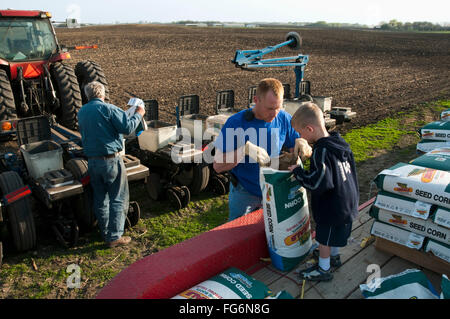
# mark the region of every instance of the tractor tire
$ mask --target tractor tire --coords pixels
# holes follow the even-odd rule
[[[83,186],[83,193],[79,195],[79,198],[73,203],[75,210],[75,215],[77,222],[83,232],[84,231],[89,232],[97,225],[97,221],[94,213],[93,206],[93,195],[91,186],[89,184]],[[87,161],[81,158],[75,158],[68,161],[65,166],[67,170],[71,172],[75,179],[81,182],[88,174],[88,165]]]
[[[75,67],[75,72],[80,88],[82,99],[83,104],[88,102],[84,91],[84,87],[89,83],[93,81],[97,81],[104,85],[105,89],[105,102],[109,102],[109,90],[108,85],[105,74],[100,66],[93,61],[88,60],[82,61],[77,63]]]
[[[56,111],[56,121],[66,127],[73,130],[77,130],[78,128],[77,114],[82,105],[82,99],[78,82],[75,73],[69,65],[59,62],[52,64],[50,71],[53,84],[57,93],[57,96],[60,102],[60,106]]]
[[[191,183],[189,186],[190,192],[192,195],[196,195],[203,191],[207,186],[209,181],[210,174],[210,170],[209,166],[205,165],[197,164],[193,166],[193,178]]]
[[[171,187],[167,189],[167,196],[173,210],[179,210],[182,208],[183,208],[181,197],[181,195],[179,191],[180,190],[175,187]]]
[[[13,244],[17,251],[25,251],[34,248],[36,245],[36,230],[34,218],[31,209],[30,197],[25,197],[7,206],[6,209],[7,216],[3,216],[9,221],[9,229],[12,236]],[[0,189],[3,196],[25,186],[20,176],[15,171],[6,171],[0,175]]]
[[[299,50],[301,47],[302,43],[302,39],[300,35],[296,32],[290,32],[288,33],[287,33],[285,41],[290,41],[288,40],[294,39],[294,41],[292,43],[288,44],[288,47],[294,50]]]
[[[180,186],[181,192],[182,190],[182,195],[183,195],[181,199],[182,208],[187,207],[190,201],[190,192],[188,187],[186,186]]]
[[[17,113],[15,104],[14,97],[9,78],[5,70],[0,69],[0,121],[17,118]]]
[[[125,222],[125,229],[129,229],[135,226],[139,222],[140,216],[140,207],[137,201],[131,201],[129,204],[128,214],[127,214]]]

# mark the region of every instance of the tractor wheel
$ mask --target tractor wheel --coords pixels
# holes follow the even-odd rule
[[[212,176],[214,177],[211,177],[209,185],[210,189],[216,194],[218,195],[222,195],[226,194],[226,190],[225,186],[222,182],[217,176]]]
[[[77,224],[75,220],[58,220],[53,222],[51,227],[57,240],[64,248],[73,247],[77,244],[79,237],[79,229]]]
[[[95,227],[97,223],[94,212],[93,207],[93,195],[91,186],[88,184],[83,187],[84,188],[83,193],[79,195],[79,197],[73,204],[74,206],[76,219],[82,230],[89,232]],[[75,179],[81,182],[88,176],[88,164],[86,160],[79,158],[75,158],[68,161],[65,166],[67,170],[71,172]]]
[[[167,189],[167,193],[168,199],[171,204],[172,208],[175,210],[179,210],[184,207],[183,206],[182,199],[182,195],[179,188],[175,187],[171,187]]]
[[[138,203],[139,202],[133,201],[129,203],[129,205],[128,214],[127,214],[125,222],[125,228],[128,229],[133,227],[139,222],[140,216],[140,207]]]
[[[186,207],[189,204],[190,200],[190,192],[189,188],[185,186],[181,186],[180,188],[182,192],[182,196],[181,200],[182,204],[182,208]]]
[[[294,41],[292,43],[288,44],[288,47],[294,50],[299,50],[302,44],[302,39],[298,33],[296,32],[288,32],[286,36],[286,41],[288,41],[292,39],[294,39]]]
[[[209,182],[210,170],[209,166],[197,164],[193,166],[193,178],[191,183],[189,187],[191,194],[196,195],[198,194],[205,189]]]
[[[55,113],[57,122],[66,127],[73,130],[77,130],[78,126],[77,117],[77,113],[82,105],[82,100],[79,85],[75,73],[69,65],[60,62],[56,62],[51,66],[50,71],[55,89],[60,102],[60,106]]]
[[[0,69],[0,121],[15,118],[17,118],[16,105],[15,107],[14,97],[9,78],[4,69]]]
[[[105,74],[102,69],[98,64],[93,61],[85,60],[87,61],[82,61],[77,63],[75,67],[75,72],[80,88],[83,104],[87,103],[88,101],[85,95],[84,88],[87,84],[93,81],[97,81],[104,85],[105,89],[105,102],[109,102],[109,92],[108,85]]]
[[[6,207],[7,216],[3,216],[9,221],[10,230],[15,248],[19,251],[25,251],[33,248],[36,244],[36,232],[35,223],[31,208],[30,198],[25,197],[7,206]],[[0,175],[0,189],[3,196],[25,186],[24,185],[22,179],[15,171],[6,171]]]

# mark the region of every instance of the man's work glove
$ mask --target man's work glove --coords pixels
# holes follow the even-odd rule
[[[296,156],[300,156],[300,157],[303,163],[308,157],[309,159],[312,155],[312,149],[306,140],[302,138],[297,138],[295,141],[294,153]]]
[[[270,165],[270,158],[266,150],[265,149],[260,147],[253,144],[249,141],[247,141],[244,147],[244,153],[253,159],[261,166],[266,166]]]

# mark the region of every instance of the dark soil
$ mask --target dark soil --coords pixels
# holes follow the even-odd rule
[[[295,77],[293,68],[269,68],[256,71],[244,71],[231,63],[236,50],[257,49],[283,42],[288,31],[297,31],[304,38],[301,53],[309,55],[310,61],[306,68],[305,79],[311,81],[311,94],[317,96],[332,96],[332,106],[350,107],[357,112],[357,118],[350,123],[346,123],[341,129],[372,123],[400,110],[406,110],[412,105],[448,97],[450,85],[450,36],[444,33],[405,33],[374,31],[327,29],[265,29],[201,28],[177,26],[132,25],[81,28],[77,29],[56,29],[60,43],[69,46],[84,44],[99,44],[99,50],[72,51],[73,64],[81,60],[92,59],[101,65],[109,82],[111,102],[119,106],[125,106],[131,94],[144,99],[158,99],[160,107],[160,118],[174,123],[175,107],[180,96],[195,94],[200,96],[200,112],[209,115],[214,114],[216,91],[231,89],[235,91],[235,104],[238,109],[247,107],[247,89],[266,77],[274,77],[291,85],[291,92],[294,91]],[[285,47],[266,57],[291,56],[300,53]]]

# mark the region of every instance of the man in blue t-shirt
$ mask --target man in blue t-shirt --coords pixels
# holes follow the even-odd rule
[[[283,146],[291,152],[298,152],[301,143],[300,135],[290,126],[291,115],[281,109],[283,101],[284,90],[281,82],[272,78],[262,80],[259,84],[254,98],[255,106],[250,109],[241,111],[233,115],[227,120],[215,142],[216,152],[213,166],[216,172],[231,171],[234,182],[230,184],[229,203],[229,217],[230,221],[262,207],[262,197],[259,180],[259,170],[261,165],[267,165],[272,158],[279,156]]]

